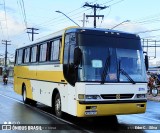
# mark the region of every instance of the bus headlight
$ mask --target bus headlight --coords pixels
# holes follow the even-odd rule
[[[137,98],[146,98],[146,94],[137,94]]]
[[[82,100],[87,99],[100,99],[102,98],[98,95],[89,95],[79,94],[78,97],[80,99],[84,99]]]
[[[78,99],[84,99],[85,97],[85,95],[83,94],[78,94]]]

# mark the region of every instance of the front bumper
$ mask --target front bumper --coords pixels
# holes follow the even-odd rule
[[[77,101],[77,117],[85,117],[102,116],[114,115],[127,114],[131,114],[144,113],[146,109],[146,104],[147,100],[145,99],[141,100],[120,100],[102,101]]]

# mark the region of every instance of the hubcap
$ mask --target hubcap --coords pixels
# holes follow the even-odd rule
[[[24,89],[23,94],[23,101],[27,100],[26,99],[26,91]]]
[[[57,114],[60,114],[61,110],[61,104],[60,99],[57,99],[55,105],[55,107]]]

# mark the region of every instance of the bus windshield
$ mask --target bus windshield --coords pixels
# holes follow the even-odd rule
[[[97,39],[92,38],[92,41],[87,42],[84,37],[83,39],[83,34],[81,37],[81,41],[79,41],[79,46],[82,52],[82,62],[78,70],[78,80],[81,81],[85,81],[106,82],[136,82],[146,82],[145,68],[144,64],[143,53],[139,45],[140,45],[140,41],[139,40],[122,38],[108,38],[104,37],[104,41],[103,42],[102,37],[98,38],[99,37],[94,37]],[[97,41],[101,39],[99,42]]]

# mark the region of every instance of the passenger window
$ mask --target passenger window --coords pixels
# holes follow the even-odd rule
[[[60,40],[56,40],[52,42],[51,45],[51,58],[52,62],[54,60],[59,60],[60,48]]]
[[[46,54],[47,56],[46,52],[47,54],[47,43],[40,45],[40,54],[39,61],[41,62],[46,61],[46,56],[47,58]]]
[[[23,51],[23,49],[19,50],[18,51],[18,64],[22,64]]]
[[[37,46],[35,46],[31,48],[31,62],[36,62],[37,60]]]
[[[25,52],[24,55],[24,63],[28,63],[29,62],[30,54],[30,48],[27,48],[23,51]]]

